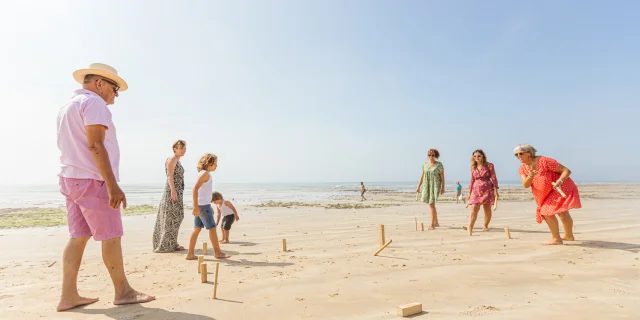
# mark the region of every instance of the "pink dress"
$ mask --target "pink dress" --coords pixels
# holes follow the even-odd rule
[[[484,166],[475,169],[471,169],[471,181],[469,187],[471,193],[470,197],[469,204],[489,204],[493,205],[495,201],[495,196],[494,189],[498,189],[498,183],[495,172],[494,166],[492,163],[488,163]]]
[[[553,215],[573,209],[581,208],[581,204],[577,186],[571,178],[567,178],[560,187],[568,198],[563,198],[558,192],[553,189],[552,183],[559,179],[560,173],[554,171],[559,167],[559,163],[554,159],[540,156],[537,159],[537,173],[534,177],[531,186],[533,195],[538,206],[536,213],[536,221],[540,224],[543,220],[543,216]],[[529,171],[523,163],[519,169],[520,175],[528,175]]]

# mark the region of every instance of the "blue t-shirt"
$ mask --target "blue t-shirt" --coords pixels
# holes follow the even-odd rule
[[[457,193],[460,193],[462,188],[463,187],[459,184],[457,184],[456,189]]]

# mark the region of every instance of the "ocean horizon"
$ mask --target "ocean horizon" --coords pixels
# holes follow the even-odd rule
[[[356,182],[280,182],[266,183],[214,182],[214,190],[221,192],[225,198],[232,201],[238,205],[251,205],[263,203],[269,201],[297,201],[302,202],[331,201],[358,194],[360,189],[360,181]],[[65,206],[65,201],[56,184],[16,184],[12,185],[0,184],[0,209],[19,208],[56,208]],[[152,205],[156,207],[159,203],[164,189],[165,183],[122,183],[121,186],[127,197],[128,206]],[[367,190],[385,190],[399,192],[413,192],[418,181],[396,181],[394,182],[364,182]],[[505,181],[499,183],[502,189],[522,188],[519,181]],[[191,202],[191,192],[192,184],[185,183],[184,203],[188,206]],[[608,182],[596,181],[584,182],[576,181],[580,184],[635,184],[632,182]],[[454,182],[446,184],[446,192],[454,192]],[[460,181],[464,191],[468,188],[469,181]]]

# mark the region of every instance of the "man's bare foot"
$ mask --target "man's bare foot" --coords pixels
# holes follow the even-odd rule
[[[231,257],[232,256],[222,253],[214,255],[214,258],[219,259],[226,259]]]
[[[197,260],[198,258],[197,256],[193,255],[187,255],[185,259],[188,260]]]
[[[176,251],[182,251],[186,250],[183,246],[179,245],[178,245],[175,250]]]
[[[97,298],[87,298],[79,296],[76,297],[72,299],[61,299],[56,309],[58,312],[67,310],[72,309],[77,307],[94,303],[100,300]]]
[[[223,243],[225,241],[223,240],[219,240],[219,243]]]
[[[563,243],[564,242],[560,239],[552,239],[552,240],[542,243],[544,245],[562,245]]]
[[[439,223],[437,221],[434,226],[435,227],[440,227]]]
[[[562,240],[567,241],[575,241],[575,240],[574,236],[564,236],[562,239]]]
[[[462,227],[464,230],[468,230],[468,226],[464,226]]]
[[[220,243],[223,243],[227,244],[230,242],[227,240],[225,240]]]
[[[143,303],[149,302],[155,300],[155,297],[142,293],[136,291],[132,289],[131,290],[131,291],[123,296],[124,297],[114,299],[113,304],[116,305],[132,304]]]
[[[483,227],[482,231],[489,231],[488,227]]]
[[[468,235],[471,236],[472,236],[472,231],[473,233],[472,229],[474,228],[470,227],[467,227],[464,229],[468,231]]]

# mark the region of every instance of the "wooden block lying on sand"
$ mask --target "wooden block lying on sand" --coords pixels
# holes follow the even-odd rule
[[[405,304],[407,305],[402,305],[397,307],[397,315],[404,317],[405,317],[417,314],[422,312],[422,304],[420,303],[414,302],[416,303]]]
[[[392,243],[392,240],[390,240],[381,247],[374,253],[374,256],[376,256],[389,245]]]

